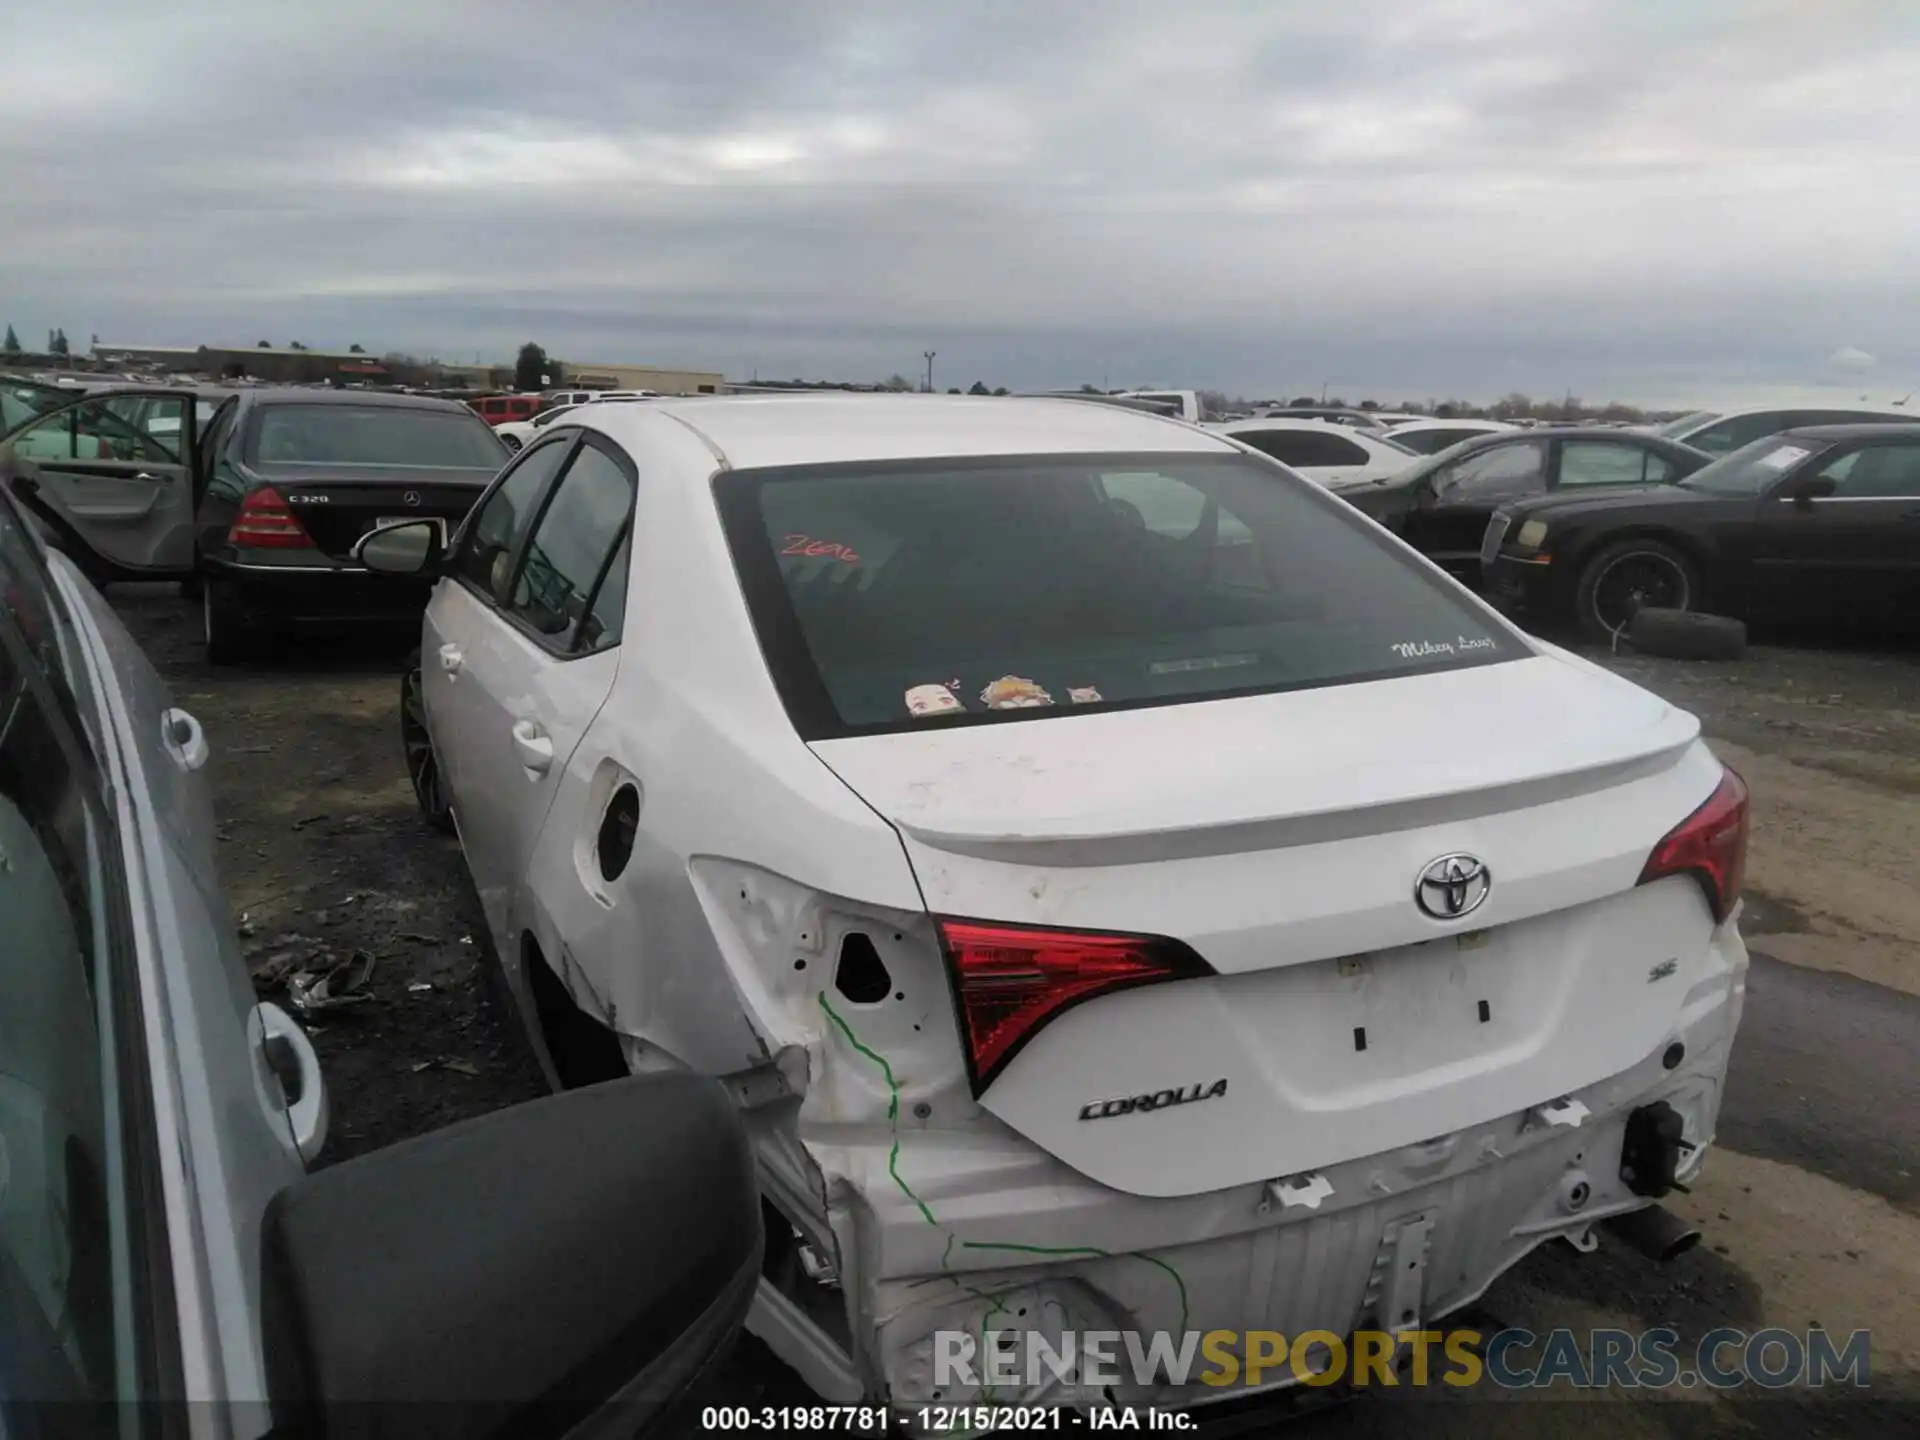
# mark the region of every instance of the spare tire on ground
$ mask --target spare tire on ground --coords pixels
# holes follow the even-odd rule
[[[1624,638],[1638,652],[1662,658],[1698,660],[1737,660],[1744,655],[1747,637],[1746,626],[1739,619],[1667,608],[1647,607],[1636,612],[1626,627]]]

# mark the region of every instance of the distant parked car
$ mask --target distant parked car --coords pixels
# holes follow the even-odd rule
[[[1683,478],[1709,463],[1711,456],[1659,437],[1601,428],[1578,428],[1501,432],[1463,442],[1408,467],[1382,484],[1336,489],[1337,493],[1467,583],[1479,584],[1481,542],[1495,508],[1524,497],[1566,490],[1662,484]]]
[[[1756,407],[1719,412],[1698,411],[1655,428],[1652,433],[1681,442],[1713,455],[1725,455],[1761,438],[1787,430],[1811,426],[1881,422],[1888,423],[1920,423],[1920,416],[1900,410],[1843,405],[1821,405],[1793,407]]]
[[[1490,597],[1503,608],[1540,620],[1574,620],[1589,636],[1603,640],[1622,630],[1640,607],[1705,610],[1751,619],[1861,620],[1908,628],[1920,626],[1920,431],[1902,423],[1809,427],[1764,437],[1670,485],[1602,493],[1560,493],[1501,503],[1484,536],[1482,553]]]
[[[205,573],[204,620],[208,657],[217,663],[242,660],[283,629],[307,625],[411,618],[425,605],[426,589],[368,573],[353,557],[359,539],[390,520],[427,520],[444,534],[459,523],[510,454],[489,429],[455,402],[416,397],[309,390],[248,392],[216,419],[203,446],[206,488],[194,520],[199,566]]]
[[[39,416],[70,402],[74,397],[70,388],[29,380],[11,378],[0,382],[0,439]]]
[[[7,1435],[201,1434],[239,1440],[275,1435],[419,1433],[423,1413],[438,1437],[559,1434],[582,1422],[625,1435],[684,1419],[666,1411],[733,1335],[758,1287],[762,1230],[751,1150],[729,1094],[711,1079],[663,1075],[511,1108],[308,1174],[328,1134],[328,1094],[313,1044],[289,1014],[255,996],[220,884],[203,726],[165,687],[113,613],[68,560],[39,546],[14,502],[0,493],[0,906],[10,962],[0,968],[0,1392]]]
[[[1238,420],[1211,428],[1276,459],[1307,478],[1330,487],[1371,482],[1397,473],[1415,462],[1415,453],[1384,436],[1315,419],[1281,419]]]
[[[208,651],[216,662],[241,659],[278,628],[316,620],[406,618],[424,605],[424,589],[369,576],[350,558],[354,543],[384,518],[431,518],[444,528],[456,524],[508,455],[490,430],[461,404],[422,397],[314,389],[254,389],[229,397],[203,426],[188,421],[201,401],[190,388],[112,390],[72,401],[0,441],[0,476],[51,540],[97,582],[206,578],[203,597]]]
[[[543,407],[543,397],[536,394],[515,394],[482,397],[466,402],[471,410],[490,425],[496,426],[509,421],[523,421],[533,418]]]
[[[577,409],[583,401],[546,408],[528,420],[509,421],[493,427],[495,436],[510,453],[517,452],[549,425]]]
[[[1173,405],[1176,416],[1190,423],[1200,423],[1209,418],[1204,404],[1195,390],[1138,390],[1117,392],[1117,398],[1155,401]]]
[[[1510,433],[1516,428],[1504,422],[1467,419],[1455,420],[1421,419],[1392,425],[1386,432],[1393,442],[1420,455],[1433,455],[1462,441],[1492,434]]]
[[[1283,406],[1264,409],[1257,418],[1319,420],[1345,427],[1384,432],[1389,424],[1379,413],[1349,408],[1328,406]]]

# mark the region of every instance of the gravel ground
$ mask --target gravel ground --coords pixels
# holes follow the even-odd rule
[[[1719,752],[1748,778],[1756,809],[1745,928],[1759,961],[1723,1120],[1723,1143],[1696,1191],[1673,1206],[1705,1226],[1710,1243],[1662,1269],[1614,1247],[1584,1258],[1559,1245],[1536,1253],[1488,1292],[1491,1316],[1527,1327],[1676,1324],[1693,1337],[1718,1324],[1874,1329],[1874,1395],[1920,1398],[1920,1184],[1915,1183],[1920,950],[1920,662],[1911,648],[1758,646],[1740,663],[1684,663],[1604,656],[1605,663],[1701,716]],[[212,739],[223,875],[261,984],[286,964],[372,957],[364,1001],[317,1016],[311,1026],[330,1085],[336,1120],[326,1159],[337,1160],[541,1093],[542,1082],[515,1024],[490,1001],[477,913],[455,845],[419,824],[402,765],[397,728],[398,675],[412,637],[397,635],[303,645],[280,664],[216,672],[203,661],[197,609],[159,586],[113,590],[115,606]],[[1577,1404],[1498,1397],[1486,1390],[1393,1404],[1374,1398],[1302,1421],[1295,1433],[1336,1435],[1571,1434],[1618,1436],[1920,1433],[1920,1414],[1810,1396],[1747,1404],[1700,1392]],[[751,1403],[801,1400],[789,1375],[749,1339],[723,1379],[724,1399]]]

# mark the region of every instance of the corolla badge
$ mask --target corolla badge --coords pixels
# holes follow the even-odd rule
[[[1453,853],[1435,859],[1421,871],[1414,888],[1414,899],[1423,912],[1436,919],[1453,920],[1469,915],[1484,902],[1490,892],[1491,876],[1485,863],[1471,854]]]
[[[1083,1121],[1111,1118],[1145,1112],[1222,1097],[1228,1092],[1227,1078],[1220,1078],[1210,1083],[1197,1082],[1178,1089],[1170,1088],[1151,1093],[1091,1102],[1081,1107],[1078,1118]]]

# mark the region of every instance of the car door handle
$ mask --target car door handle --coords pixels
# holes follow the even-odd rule
[[[464,662],[463,653],[457,645],[449,643],[441,646],[439,650],[439,659],[442,670],[451,677],[459,672]]]
[[[328,1127],[328,1099],[316,1051],[308,1036],[296,1021],[276,1004],[264,1001],[256,1007],[260,1030],[257,1042],[262,1061],[278,1082],[294,1145],[303,1160],[312,1163],[323,1149]]]
[[[537,774],[545,773],[551,766],[554,756],[553,741],[540,730],[536,721],[522,720],[515,723],[512,730],[512,738],[521,763],[528,771]]]
[[[183,771],[191,773],[201,769],[209,757],[210,749],[200,722],[188,711],[175,707],[164,711],[162,717],[162,730],[163,742],[168,752]]]

